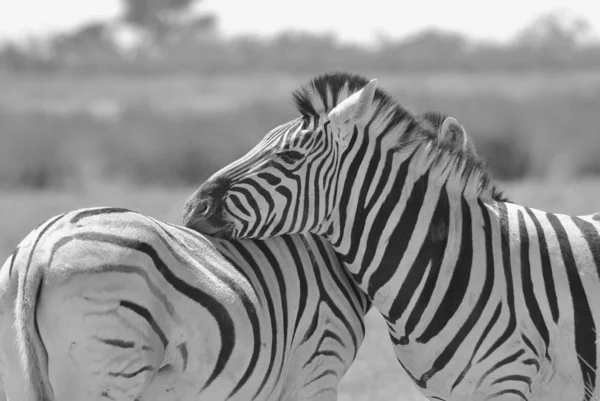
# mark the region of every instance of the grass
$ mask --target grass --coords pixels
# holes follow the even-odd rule
[[[194,188],[147,188],[142,190],[129,187],[111,186],[113,187],[97,187],[92,190],[76,192],[6,191],[2,192],[0,198],[0,220],[4,226],[0,236],[0,259],[6,257],[23,237],[41,222],[56,214],[76,208],[105,205],[127,207],[172,222],[178,222],[183,203]],[[420,401],[424,400],[399,366],[394,357],[385,326],[377,312],[371,312],[367,317],[367,336],[355,362],[340,386],[340,401],[381,399],[379,400]],[[600,199],[600,180],[594,179],[575,181],[521,182],[503,186],[514,202],[549,211],[576,214],[585,214],[600,210],[597,199]]]

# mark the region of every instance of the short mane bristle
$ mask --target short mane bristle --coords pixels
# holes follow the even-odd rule
[[[437,144],[437,134],[431,130],[431,126],[425,123],[422,118],[417,118],[383,90],[377,87],[374,98],[375,108],[372,113],[377,116],[385,116],[385,123],[386,131],[392,132],[394,127],[403,127],[397,147],[400,151],[409,144],[417,144],[430,145],[435,142],[435,146],[428,147],[427,158],[432,158],[429,168],[440,167],[439,163],[451,163],[454,170],[451,174],[465,187],[473,184],[472,179],[476,179],[477,196],[489,198],[495,201],[504,202],[509,200],[494,183],[485,162],[479,157],[471,152],[466,152],[462,149],[449,143]],[[318,118],[320,113],[327,113],[348,96],[364,87],[370,80],[360,75],[343,72],[334,72],[315,77],[307,84],[294,91],[292,97],[298,112],[304,117]],[[341,93],[347,96],[341,98]]]

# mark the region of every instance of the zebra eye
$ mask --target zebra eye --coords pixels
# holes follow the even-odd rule
[[[292,164],[300,160],[304,157],[302,153],[294,150],[285,150],[278,153],[278,157],[282,159],[285,163]]]

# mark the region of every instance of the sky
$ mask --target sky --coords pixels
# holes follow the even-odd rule
[[[244,34],[267,35],[290,29],[333,33],[344,41],[369,42],[380,36],[399,37],[427,28],[434,27],[464,33],[483,40],[506,41],[540,14],[552,10],[558,9],[584,17],[591,23],[595,32],[600,36],[600,2],[593,0],[505,0],[501,1],[463,0],[408,0],[370,0],[363,2],[344,0],[303,0],[299,1],[273,0],[203,0],[198,8],[215,13],[219,18],[220,31],[228,36]],[[0,0],[0,39],[19,38],[55,31],[68,30],[91,20],[106,20],[117,16],[121,9],[120,0]]]

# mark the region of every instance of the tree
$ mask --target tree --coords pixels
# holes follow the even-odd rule
[[[515,42],[519,45],[532,48],[553,49],[573,49],[583,42],[589,37],[592,30],[589,21],[578,15],[566,12],[565,10],[556,10],[542,15],[536,19],[528,26],[523,29],[517,36]]]
[[[144,31],[152,36],[154,40],[161,40],[170,35],[177,30],[194,28],[195,29],[209,30],[213,28],[215,24],[215,18],[212,16],[198,16],[193,14],[192,9],[195,4],[199,0],[124,0],[124,21]]]

